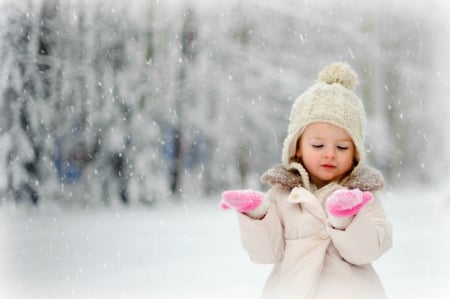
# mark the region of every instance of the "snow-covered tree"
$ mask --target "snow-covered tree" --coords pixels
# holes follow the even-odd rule
[[[16,2],[6,4],[5,28],[2,35],[3,63],[3,77],[7,83],[2,86],[3,100],[7,102],[8,116],[11,122],[9,129],[2,138],[9,138],[10,148],[8,152],[8,171],[6,175],[9,179],[9,190],[12,196],[18,200],[30,199],[34,204],[40,200],[40,190],[45,189],[54,179],[53,165],[51,157],[52,149],[50,137],[53,125],[53,109],[51,101],[52,89],[51,85],[52,69],[54,61],[51,56],[54,33],[51,29],[51,23],[54,16],[52,7],[48,6],[46,2],[33,1],[35,2]]]

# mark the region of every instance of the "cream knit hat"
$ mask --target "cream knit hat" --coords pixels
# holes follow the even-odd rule
[[[360,98],[352,91],[357,82],[357,75],[347,63],[337,62],[326,67],[319,73],[317,82],[297,98],[292,107],[288,129],[288,134],[284,142],[282,154],[282,163],[287,168],[294,168],[298,170],[302,176],[304,184],[309,185],[309,178],[305,178],[307,174],[303,167],[293,159],[295,157],[297,142],[305,127],[310,124],[316,122],[323,122],[330,123],[344,129],[353,140],[356,150],[356,157],[359,166],[365,157],[364,143],[365,131],[365,114],[364,107]]]

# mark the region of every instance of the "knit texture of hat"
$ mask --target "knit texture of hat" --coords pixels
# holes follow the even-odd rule
[[[340,62],[336,62],[326,67],[319,73],[317,82],[298,97],[293,104],[290,116],[288,130],[288,134],[284,141],[282,155],[282,163],[287,168],[297,168],[302,175],[304,183],[307,175],[305,170],[296,162],[295,155],[298,140],[306,126],[312,123],[319,122],[323,122],[332,124],[345,130],[352,139],[356,150],[356,158],[359,166],[365,158],[364,142],[365,134],[365,114],[364,107],[361,100],[352,90],[358,82],[356,74],[348,64]]]

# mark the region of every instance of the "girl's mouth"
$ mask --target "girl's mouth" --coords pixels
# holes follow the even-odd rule
[[[332,169],[336,168],[336,166],[331,164],[322,164],[321,166],[328,169]]]

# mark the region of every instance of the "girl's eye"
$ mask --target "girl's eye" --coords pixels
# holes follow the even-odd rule
[[[314,148],[318,148],[317,149],[324,147],[323,146],[322,144],[312,144],[313,149]]]
[[[337,146],[338,150],[348,150],[348,147],[346,146]]]

